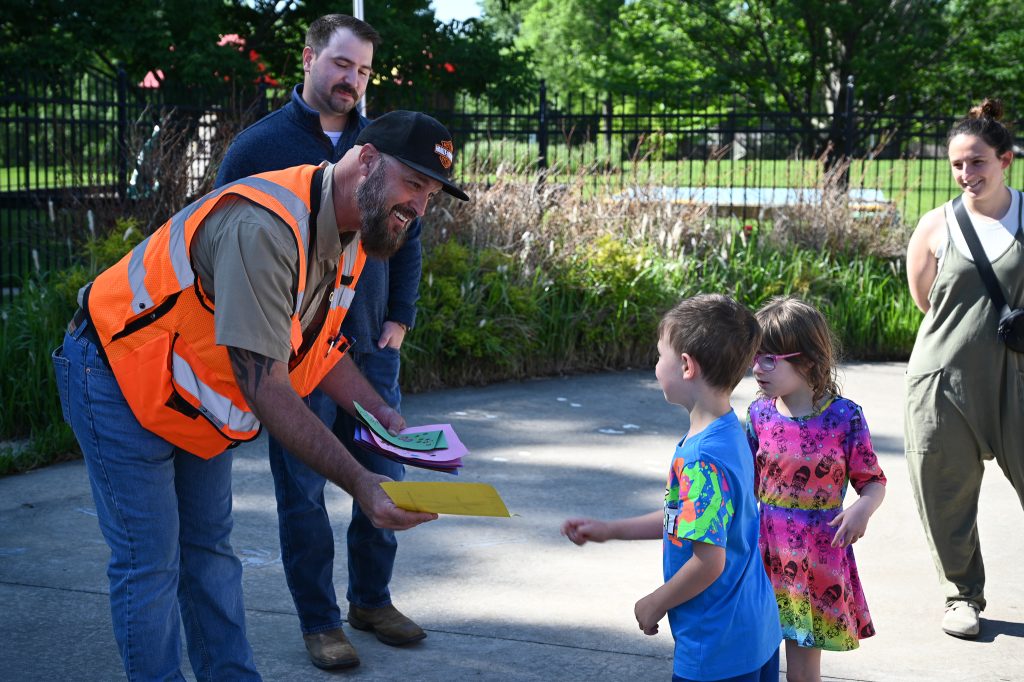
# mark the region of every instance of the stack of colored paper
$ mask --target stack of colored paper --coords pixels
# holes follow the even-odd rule
[[[408,428],[396,435],[391,435],[376,418],[355,402],[356,411],[361,422],[355,433],[355,441],[366,449],[401,463],[457,475],[459,469],[462,465],[461,457],[469,453],[450,424],[420,426]]]

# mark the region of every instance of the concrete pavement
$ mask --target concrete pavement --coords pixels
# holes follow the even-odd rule
[[[368,634],[347,628],[363,662],[359,668],[331,674],[309,665],[280,563],[273,489],[262,440],[237,450],[234,468],[235,517],[234,548],[243,561],[248,624],[258,666],[267,680],[524,680],[668,680],[671,674],[672,639],[666,627],[655,638],[641,635],[631,614],[634,601],[661,582],[659,542],[574,546],[558,534],[561,520],[583,513],[608,518],[643,513],[660,507],[671,448],[686,428],[685,412],[665,403],[651,370],[538,380],[407,396],[404,410],[410,424],[451,422],[471,451],[459,480],[494,483],[515,515],[512,519],[451,517],[402,533],[392,590],[396,604],[428,630],[428,639],[405,650],[387,647]],[[943,599],[914,508],[902,454],[902,364],[853,364],[844,368],[844,393],[863,406],[889,483],[887,497],[857,548],[858,564],[878,633],[853,652],[823,654],[823,671],[827,680],[1024,680],[1024,603],[1022,510],[1013,491],[996,466],[990,464],[982,494],[979,524],[989,576],[982,635],[975,643],[954,639],[940,632]],[[83,464],[76,461],[0,481],[0,681],[123,680],[110,625],[105,567],[109,553],[99,533]],[[343,598],[345,581],[344,536],[350,502],[346,494],[331,488],[329,500],[341,551],[335,574]],[[742,415],[756,388],[748,377],[736,392],[734,404]],[[410,468],[410,480],[450,480],[443,475]]]

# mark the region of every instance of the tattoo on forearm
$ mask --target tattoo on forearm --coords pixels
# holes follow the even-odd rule
[[[229,348],[229,354],[233,371],[241,389],[245,393],[252,395],[257,391],[263,379],[270,375],[271,369],[276,361],[271,358],[246,350],[235,348]]]

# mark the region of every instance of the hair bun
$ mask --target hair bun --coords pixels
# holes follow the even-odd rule
[[[1002,102],[998,99],[985,98],[981,103],[971,108],[968,115],[969,117],[974,119],[987,118],[996,121],[1001,120],[1004,111]]]

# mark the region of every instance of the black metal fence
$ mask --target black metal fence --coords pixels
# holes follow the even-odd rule
[[[397,107],[427,111],[447,124],[455,137],[460,181],[469,185],[491,183],[498,173],[543,174],[546,182],[576,183],[587,192],[606,192],[619,199],[673,201],[708,204],[716,216],[733,216],[743,220],[771,220],[771,208],[786,203],[816,201],[824,184],[837,181],[864,210],[887,210],[908,224],[956,193],[945,159],[945,134],[954,119],[967,110],[967,103],[943,115],[893,116],[860,114],[850,100],[842,112],[753,112],[740,97],[709,100],[677,99],[670,92],[611,96],[555,95],[540,84],[537,92],[516,105],[497,107],[467,96],[417,98],[414,92],[398,101],[369,99],[369,116]],[[188,160],[176,186],[182,201],[208,188],[220,153],[241,126],[274,108],[288,93],[251,90],[191,98],[191,105],[167,103],[159,90],[137,87],[125,79],[88,74],[72,83],[25,84],[0,95],[0,231],[0,302],[11,297],[27,276],[63,267],[75,261],[75,249],[83,237],[110,227],[110,217],[121,211],[138,215],[138,203],[164,191],[173,178],[161,177],[160,156],[173,146]],[[157,224],[178,207],[154,203],[150,224]],[[1013,166],[1010,182],[1019,186],[1018,166]]]
[[[754,221],[771,220],[772,208],[784,203],[813,201],[825,187],[848,190],[851,201],[868,210],[883,210],[913,226],[924,212],[954,196],[958,191],[952,179],[945,151],[946,134],[955,120],[966,113],[971,103],[965,102],[943,115],[935,113],[897,116],[857,112],[851,96],[844,111],[790,112],[750,110],[740,97],[709,100],[673,99],[670,93],[648,93],[630,96],[556,96],[546,92],[542,84],[535,98],[522,105],[498,109],[459,97],[450,108],[431,111],[452,129],[461,157],[458,169],[464,182],[486,182],[501,170],[545,168],[550,177],[629,197],[707,204],[716,216],[731,215]],[[1008,174],[1008,183],[1019,187],[1024,178],[1024,168],[1016,163]],[[1020,111],[1011,101],[1006,109]]]
[[[231,132],[268,111],[265,92],[253,88],[247,92],[220,91],[207,96],[193,94],[190,104],[169,103],[159,90],[130,83],[123,71],[114,77],[89,72],[74,81],[37,82],[5,85],[0,97],[0,207],[0,303],[11,298],[27,277],[63,268],[76,261],[76,249],[84,238],[110,228],[117,213],[136,214],[157,203],[152,199],[173,182],[188,196],[207,188],[219,148],[226,144]],[[177,166],[184,166],[183,178],[159,177],[171,145],[178,145]]]

